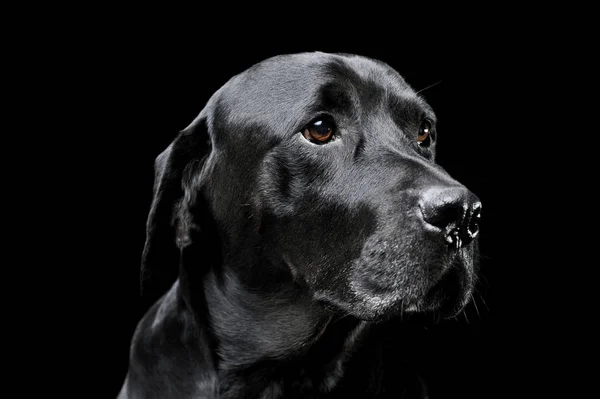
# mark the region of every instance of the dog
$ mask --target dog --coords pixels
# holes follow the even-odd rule
[[[139,322],[131,342],[129,368],[118,398],[332,398],[427,397],[425,385],[407,383],[395,370],[394,348],[411,344],[385,338],[388,326],[408,315],[430,313],[455,318],[470,300],[478,271],[478,236],[482,202],[435,162],[438,135],[435,112],[398,72],[384,62],[358,55],[308,52],[271,57],[234,76],[211,96],[199,114],[156,159],[153,198],[148,217],[141,275],[142,292],[158,292],[162,295]],[[177,281],[163,294],[161,285],[172,270],[178,273]]]

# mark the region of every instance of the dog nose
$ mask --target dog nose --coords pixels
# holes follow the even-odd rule
[[[425,222],[440,229],[449,245],[459,248],[468,244],[476,237],[479,231],[479,223],[481,212],[481,202],[473,193],[463,187],[457,186],[451,187],[433,187],[428,189],[423,193],[419,205]]]

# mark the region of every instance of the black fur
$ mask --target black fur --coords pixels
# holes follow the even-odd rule
[[[479,200],[435,163],[435,115],[424,99],[415,93],[398,73],[382,62],[358,56],[316,53],[277,56],[264,61],[231,79],[213,95],[199,115],[157,159],[154,198],[148,220],[142,267],[142,288],[147,294],[169,289],[141,320],[132,340],[129,370],[119,398],[270,398],[425,397],[423,385],[398,370],[403,349],[401,315],[435,311],[453,317],[470,299],[476,272]],[[325,144],[312,143],[301,134],[306,126],[325,117],[335,123],[335,139]],[[416,139],[425,120],[431,123],[427,145],[420,145]],[[173,271],[178,271],[178,280],[169,288],[163,286]]]

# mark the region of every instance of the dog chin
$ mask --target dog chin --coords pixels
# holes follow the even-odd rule
[[[361,320],[375,323],[383,321],[406,314],[422,311],[420,305],[415,302],[408,303],[403,301],[397,294],[389,293],[390,294],[366,295],[355,299],[350,302],[338,299],[328,294],[323,294],[317,295],[317,299],[329,310],[344,316],[349,315]]]
[[[471,294],[471,289],[461,290],[461,294],[457,296],[453,294],[446,294],[436,291],[436,294],[412,300],[404,300],[393,295],[389,297],[372,297],[365,299],[361,305],[354,304],[350,313],[359,319],[371,322],[380,322],[396,318],[407,319],[414,315],[427,314],[434,314],[447,319],[453,318],[460,314],[469,301]]]
[[[380,291],[377,294],[363,291],[351,301],[344,301],[336,299],[331,295],[320,295],[319,300],[325,303],[327,308],[345,315],[351,315],[359,319],[369,322],[380,322],[396,318],[406,318],[412,315],[433,313],[443,318],[453,318],[460,314],[471,298],[472,285],[462,280],[461,273],[450,273],[437,283],[423,295],[409,297],[401,293],[391,290],[384,293]]]

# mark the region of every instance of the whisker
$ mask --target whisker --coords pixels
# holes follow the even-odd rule
[[[468,325],[469,324],[470,324],[466,313],[463,309],[463,312],[462,312],[465,319]]]
[[[478,295],[478,299],[480,299],[483,304],[488,312],[490,312],[490,308],[489,307],[486,303],[484,299],[484,296],[479,288],[476,286],[475,288],[474,286],[474,290]],[[475,298],[473,295],[473,300],[475,300]]]
[[[490,287],[489,281],[487,279],[485,275],[482,274],[478,276],[478,280],[481,281],[483,281],[487,287]]]
[[[404,305],[403,303],[404,299],[401,299],[400,304],[400,320],[403,321],[404,311]]]
[[[471,294],[471,299],[473,304],[476,311],[476,313],[479,319],[481,319],[481,315],[478,309],[476,302],[476,298],[474,297],[472,293]]]
[[[333,321],[336,322],[343,319],[344,318],[349,317],[347,316],[351,316],[351,313],[349,312],[343,312],[345,313],[341,315],[336,319]],[[333,308],[332,309],[333,311]]]
[[[416,92],[418,94],[428,89],[437,85],[443,81],[441,80],[438,81],[430,85],[425,87],[426,88],[421,89]]]
[[[486,308],[489,313],[490,311],[490,309],[486,303],[482,295],[479,296],[479,297]]]

